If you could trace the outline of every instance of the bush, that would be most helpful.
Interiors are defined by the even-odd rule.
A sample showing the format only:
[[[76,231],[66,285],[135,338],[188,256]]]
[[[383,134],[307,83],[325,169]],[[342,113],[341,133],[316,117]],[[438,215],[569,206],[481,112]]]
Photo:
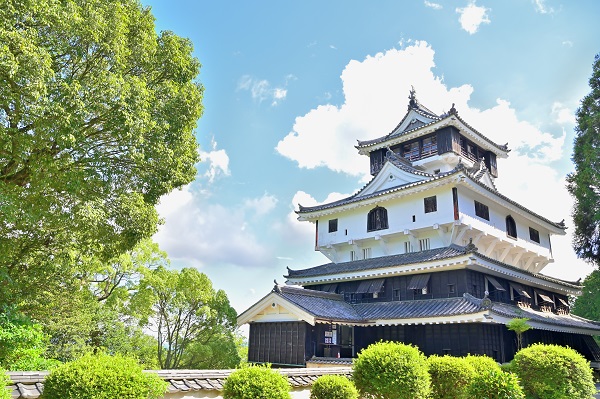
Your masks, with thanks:
[[[338,375],[322,375],[313,384],[311,388],[310,399],[358,399],[359,395],[357,390],[353,383],[349,379],[344,376]]]
[[[225,382],[223,389],[223,399],[290,399],[291,397],[289,393],[290,387],[286,378],[282,375],[269,367],[261,366],[247,366],[231,373]]]
[[[515,374],[503,372],[498,367],[497,371],[493,369],[487,370],[480,374],[476,374],[467,390],[468,398],[493,399],[526,399],[522,388],[519,384],[518,378]]]
[[[530,397],[544,399],[560,399],[564,398],[575,399],[591,399],[596,392],[592,371],[589,364],[585,358],[571,348],[556,345],[534,344],[518,352],[513,359],[512,366],[520,379],[526,395]]]
[[[0,399],[11,399],[11,393],[7,386],[10,382],[10,380],[4,369],[0,368]]]
[[[501,369],[500,365],[496,361],[490,357],[485,355],[469,355],[464,358],[466,362],[472,366],[476,374],[480,374],[484,372],[492,370],[496,371],[500,371]]]
[[[44,384],[43,399],[103,399],[116,398],[139,399],[158,399],[163,397],[168,384],[157,375],[150,373],[144,373],[135,359],[121,356],[112,356],[104,354],[94,355],[88,354],[72,362],[66,363],[53,370],[46,378]]]
[[[446,355],[441,357],[436,355],[428,357],[429,372],[431,379],[431,393],[433,399],[468,399],[467,393],[467,389],[475,373],[474,368],[463,358],[455,357]]]
[[[368,399],[423,399],[427,398],[430,392],[430,377],[428,371],[427,359],[416,347],[396,342],[378,342],[361,351],[354,363],[353,380],[363,398]]]

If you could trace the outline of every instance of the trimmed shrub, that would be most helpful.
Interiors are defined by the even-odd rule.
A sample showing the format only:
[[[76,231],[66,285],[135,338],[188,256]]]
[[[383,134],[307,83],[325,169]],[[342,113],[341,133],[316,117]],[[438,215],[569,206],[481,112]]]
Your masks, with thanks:
[[[428,358],[429,372],[431,379],[431,394],[433,399],[468,399],[467,390],[475,374],[474,368],[463,358],[455,357],[446,355],[442,356],[433,355]]]
[[[466,362],[472,366],[476,374],[480,374],[484,372],[492,370],[498,371],[502,370],[501,369],[500,365],[492,358],[488,356],[484,355],[468,355],[464,358]]]
[[[0,368],[0,399],[11,399],[11,393],[7,386],[10,382],[10,380],[4,369]]]
[[[314,382],[311,388],[310,399],[358,399],[359,397],[358,392],[352,381],[344,376],[338,375],[322,375]]]
[[[386,342],[382,341],[371,345],[360,352],[354,362],[353,369],[353,381],[364,399],[423,399],[428,398],[430,391],[430,377],[428,371],[427,359],[416,347],[396,342]]]
[[[594,383],[593,374],[588,361],[573,349],[556,345],[534,344],[516,353],[511,366],[519,377],[525,393],[528,397],[544,399],[587,399],[592,398],[596,391]]]
[[[290,399],[291,397],[289,392],[290,386],[286,378],[278,372],[266,366],[246,366],[231,373],[231,375],[227,378],[223,387],[223,399]]]
[[[139,399],[158,399],[163,397],[166,391],[167,383],[156,374],[144,372],[135,359],[119,355],[113,356],[102,354],[94,355],[88,354],[72,362],[63,364],[55,369],[45,378],[42,399],[109,399],[116,398]]]
[[[467,390],[467,398],[492,399],[526,399],[522,388],[519,384],[518,378],[515,374],[503,372],[499,369],[489,369],[480,374],[476,374]]]

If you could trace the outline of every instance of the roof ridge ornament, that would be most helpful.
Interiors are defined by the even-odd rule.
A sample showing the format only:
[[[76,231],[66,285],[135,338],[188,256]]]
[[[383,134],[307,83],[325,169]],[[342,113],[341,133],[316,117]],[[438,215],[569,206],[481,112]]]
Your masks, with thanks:
[[[411,89],[409,93],[409,101],[408,110],[414,109],[418,109],[419,108],[419,104],[417,99],[416,96],[416,92],[413,85],[411,85]]]
[[[455,107],[455,103],[452,103],[452,106],[448,112],[449,115],[458,115],[458,113]]]
[[[469,244],[464,247],[467,252],[474,252],[478,251],[478,248],[473,244],[473,240],[471,237],[469,240]]]

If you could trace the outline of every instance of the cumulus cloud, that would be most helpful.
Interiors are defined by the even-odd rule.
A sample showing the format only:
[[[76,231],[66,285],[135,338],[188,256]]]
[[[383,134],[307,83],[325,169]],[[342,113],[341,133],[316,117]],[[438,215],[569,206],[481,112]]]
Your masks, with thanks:
[[[269,81],[264,79],[257,79],[249,75],[244,75],[239,79],[237,89],[240,90],[249,91],[253,99],[260,103],[264,101],[270,101],[272,106],[278,105],[281,101],[285,99],[287,95],[287,88],[286,90],[287,83],[293,75],[289,75],[286,78],[286,82],[284,86],[277,87],[273,87]]]
[[[206,172],[202,175],[207,179],[210,184],[218,177],[222,175],[228,176],[230,175],[229,164],[229,157],[224,149],[217,150],[217,143],[213,138],[211,141],[211,151],[206,152],[201,150],[199,154],[202,162],[206,163]]]
[[[467,6],[463,8],[456,8],[456,12],[460,14],[459,21],[462,28],[470,34],[473,34],[477,32],[481,24],[488,24],[491,22],[488,16],[488,12],[491,9],[481,6],[477,6],[474,1]]]
[[[267,194],[259,198],[242,200],[239,206],[227,207],[209,202],[204,194],[192,190],[190,185],[162,197],[157,209],[160,215],[165,221],[153,239],[167,252],[172,260],[176,260],[190,266],[200,267],[227,264],[245,267],[259,267],[269,262],[273,257],[269,248],[258,240],[256,235],[249,226],[248,219],[271,211],[278,200]]]
[[[444,7],[440,4],[432,2],[425,0],[424,2],[425,6],[431,8],[435,10],[439,10],[443,8]]]
[[[434,74],[434,51],[426,42],[415,42],[401,49],[394,49],[368,57],[361,61],[350,61],[342,73],[344,102],[341,106],[321,105],[296,119],[292,129],[277,145],[276,150],[303,168],[325,167],[337,172],[354,176],[359,180],[369,178],[368,159],[357,154],[356,139],[365,140],[380,137],[390,132],[405,114],[411,85],[416,88],[419,101],[433,111],[440,114],[448,110],[453,103],[463,119],[480,132],[499,144],[509,143],[510,152],[508,160],[499,160],[499,178],[496,182],[501,192],[539,214],[557,222],[564,218],[568,225],[572,201],[565,188],[564,175],[553,167],[556,162],[568,156],[565,139],[565,131],[572,128],[572,112],[564,105],[556,103],[547,111],[553,118],[547,125],[558,127],[553,131],[546,131],[525,120],[520,120],[516,111],[508,100],[499,98],[493,106],[487,109],[477,109],[469,104],[474,88],[467,84],[457,87],[447,87],[440,76]],[[556,264],[547,267],[556,276],[564,278],[589,272],[589,268],[584,262],[577,260],[570,246],[570,235],[552,238]],[[298,223],[296,214],[290,210],[284,230],[307,241],[314,237],[314,226],[307,223]],[[320,203],[308,193],[300,191],[294,196],[293,205],[311,206]],[[348,196],[344,194],[333,193],[322,202],[329,202]]]

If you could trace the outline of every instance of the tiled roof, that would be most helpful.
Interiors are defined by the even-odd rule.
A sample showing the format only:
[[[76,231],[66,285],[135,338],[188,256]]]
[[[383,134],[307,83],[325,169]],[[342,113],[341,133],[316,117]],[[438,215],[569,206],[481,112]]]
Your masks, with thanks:
[[[400,301],[396,301],[380,303],[364,303],[354,305],[356,309],[365,319],[372,320],[378,319],[381,320],[406,319],[450,316],[477,313],[481,309],[477,304],[463,297],[422,300]]]
[[[226,379],[234,370],[162,370],[158,371],[145,371],[155,373],[168,382],[167,393],[176,394],[180,392],[207,391],[221,390]],[[49,373],[45,371],[33,372],[9,372],[8,375],[12,382],[8,387],[11,391],[11,399],[35,399],[40,397],[43,390],[43,381]],[[339,367],[315,368],[280,369],[278,371],[285,376],[293,388],[310,386],[320,375],[344,375],[350,377],[352,368],[341,362]]]
[[[293,286],[278,286],[277,292],[289,301],[318,318],[332,320],[336,320],[353,321],[357,322],[362,320],[361,316],[355,310],[352,305],[344,301],[343,295],[312,290],[302,288]]]
[[[294,278],[323,276],[341,273],[365,271],[370,270],[388,267],[432,261],[451,258],[463,255],[468,252],[466,247],[451,244],[450,246],[422,251],[371,258],[346,262],[334,263],[333,262],[310,268],[301,270],[293,270],[288,268],[288,274],[285,278]]]
[[[369,183],[362,188],[355,194],[349,197],[333,202],[311,207],[304,207],[299,204],[299,210],[295,212],[299,214],[323,210],[340,206],[387,194],[402,190],[419,185],[423,185],[449,177],[462,172],[475,184],[494,194],[494,195],[527,213],[555,227],[563,230],[565,229],[564,220],[560,222],[554,222],[532,211],[502,194],[494,188],[482,183],[476,175],[472,173],[460,162],[453,170],[433,176],[429,179],[404,184],[382,190],[363,196],[358,195],[367,187]]]
[[[544,312],[503,303],[498,303],[494,302],[492,306],[491,311],[501,316],[513,318],[527,318],[533,322],[537,322],[563,327],[567,327],[582,328],[600,331],[600,323],[582,318],[571,314],[557,314],[549,312]]]

